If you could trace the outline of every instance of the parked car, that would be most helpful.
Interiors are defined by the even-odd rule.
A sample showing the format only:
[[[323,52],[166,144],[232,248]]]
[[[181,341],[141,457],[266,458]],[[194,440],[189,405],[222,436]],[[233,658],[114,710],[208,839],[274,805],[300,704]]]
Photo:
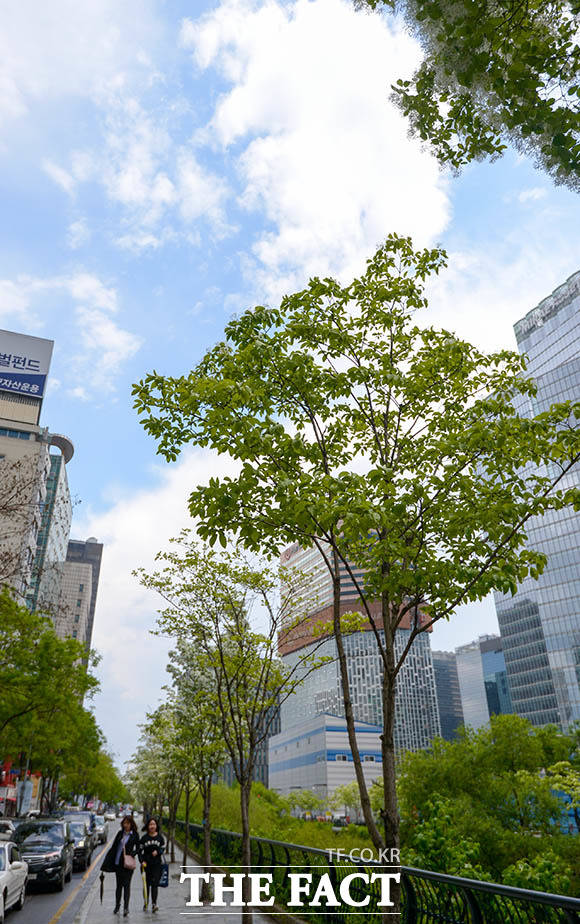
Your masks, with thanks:
[[[9,835],[11,840],[13,834],[16,829],[14,822],[10,819],[0,818],[0,835]]]
[[[28,865],[22,858],[17,844],[12,841],[1,841],[0,846],[0,922],[4,922],[5,911],[13,907],[20,910],[24,904],[28,877]]]
[[[90,864],[93,850],[93,841],[85,821],[74,821],[69,823],[70,834],[74,842],[74,848],[73,865],[75,869],[86,870]]]
[[[28,865],[28,882],[43,885],[54,885],[58,891],[62,891],[65,882],[70,881],[73,867],[73,845],[68,824],[64,821],[52,818],[25,820],[18,827],[13,838],[20,851],[23,859]]]
[[[92,811],[85,810],[73,812],[66,812],[64,815],[64,820],[71,824],[77,822],[82,822],[87,825],[88,830],[91,843],[91,850],[97,846],[97,838],[95,832],[95,815]]]
[[[94,833],[97,840],[99,844],[107,842],[107,831],[106,816],[102,815],[95,815],[95,826]]]

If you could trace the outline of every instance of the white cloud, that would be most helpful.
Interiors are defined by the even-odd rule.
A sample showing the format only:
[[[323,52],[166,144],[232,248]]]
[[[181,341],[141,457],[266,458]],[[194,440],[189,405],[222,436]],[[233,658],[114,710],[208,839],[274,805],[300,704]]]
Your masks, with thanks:
[[[61,167],[49,160],[44,160],[42,165],[43,169],[48,176],[69,195],[73,194],[75,186],[75,179],[71,174]]]
[[[70,248],[74,250],[81,248],[90,241],[91,233],[86,219],[80,219],[70,223],[67,235],[67,243]]]
[[[234,156],[242,187],[239,203],[246,209],[262,211],[271,229],[260,233],[254,247],[254,261],[249,267],[272,299],[313,273],[347,277],[360,270],[366,258],[390,230],[413,234],[418,243],[429,243],[444,230],[450,214],[445,182],[434,160],[407,137],[407,123],[388,100],[389,86],[399,76],[410,71],[420,58],[417,46],[406,34],[392,31],[382,17],[359,14],[344,0],[298,0],[290,5],[270,1],[257,5],[249,0],[227,0],[197,22],[185,21],[180,35],[183,46],[192,49],[197,67],[214,67],[233,86],[220,97],[205,135]]]
[[[153,0],[124,0],[123,4],[110,0],[83,0],[82,4],[69,0],[53,0],[40,6],[35,0],[22,0],[3,6],[0,39],[0,121],[22,117],[39,102],[55,99],[86,97],[96,98],[109,83],[129,80],[128,73],[141,75],[149,69],[148,59],[139,52],[154,45],[161,30],[153,15]]]
[[[521,191],[518,196],[518,201],[523,204],[540,200],[544,198],[549,194],[545,187],[533,187]]]
[[[421,322],[446,327],[485,350],[516,349],[513,325],[580,267],[580,242],[563,227],[557,210],[546,209],[541,213],[535,213],[503,233],[477,242],[466,241],[449,251],[449,267],[430,280],[427,290],[430,303],[429,311],[420,313]]]
[[[86,400],[97,390],[100,394],[115,391],[115,377],[124,363],[132,357],[141,346],[141,338],[120,326],[113,317],[119,310],[116,288],[105,283],[92,273],[78,271],[67,276],[43,277],[20,276],[15,280],[0,280],[0,316],[5,324],[17,322],[19,327],[25,331],[50,330],[48,322],[52,311],[62,309],[62,299],[68,295],[74,306],[72,331],[73,346],[68,348],[68,360],[66,371],[61,371],[63,388],[67,386],[67,375],[74,374],[75,384],[67,388],[71,396]],[[84,385],[80,388],[75,381],[82,376]],[[60,294],[55,302],[54,293]]]
[[[155,625],[155,612],[161,605],[161,598],[141,587],[131,572],[141,566],[152,571],[156,552],[167,547],[169,538],[178,534],[183,527],[192,525],[187,508],[187,497],[196,484],[208,481],[209,475],[222,475],[233,471],[231,463],[206,451],[185,451],[180,463],[159,469],[157,482],[153,487],[132,493],[126,492],[104,514],[85,513],[82,523],[74,525],[75,535],[96,536],[104,545],[93,641],[93,646],[104,656],[101,667],[102,691],[96,702],[97,719],[107,730],[109,742],[126,760],[134,749],[138,735],[137,724],[144,721],[146,711],[155,708],[163,683],[168,682],[164,672],[169,643],[148,633]]]

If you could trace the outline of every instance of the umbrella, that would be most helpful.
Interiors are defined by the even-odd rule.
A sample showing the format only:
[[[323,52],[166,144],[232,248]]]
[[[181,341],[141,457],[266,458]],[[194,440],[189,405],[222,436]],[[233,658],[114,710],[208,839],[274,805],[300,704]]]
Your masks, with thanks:
[[[100,901],[102,905],[103,900],[104,888],[104,882],[105,876],[104,872],[101,872],[100,877]]]
[[[148,902],[148,892],[147,885],[146,874],[144,866],[142,866],[141,871],[143,887],[144,906],[147,906]]]

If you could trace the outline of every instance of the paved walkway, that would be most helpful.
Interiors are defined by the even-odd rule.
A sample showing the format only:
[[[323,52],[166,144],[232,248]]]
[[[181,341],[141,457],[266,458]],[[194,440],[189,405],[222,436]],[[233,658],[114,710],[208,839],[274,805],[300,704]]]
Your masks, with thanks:
[[[75,920],[75,924],[144,924],[186,924],[197,916],[196,924],[241,924],[241,914],[236,911],[207,907],[195,908],[186,906],[190,893],[190,881],[180,884],[181,863],[174,863],[169,866],[169,888],[159,889],[159,911],[155,914],[143,911],[143,895],[141,874],[138,869],[133,873],[129,914],[128,918],[113,915],[115,888],[115,878],[113,874],[105,874],[103,902],[100,901],[100,883],[99,878],[92,887],[80,911]],[[284,915],[268,918],[256,912],[253,916],[253,924],[272,924],[272,922],[287,922],[291,918]],[[187,872],[201,871],[200,867],[192,865],[190,860]]]

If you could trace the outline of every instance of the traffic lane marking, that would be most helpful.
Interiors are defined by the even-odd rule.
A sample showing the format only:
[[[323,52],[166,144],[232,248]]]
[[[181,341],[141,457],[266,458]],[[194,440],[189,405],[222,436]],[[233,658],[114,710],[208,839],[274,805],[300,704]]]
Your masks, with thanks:
[[[64,912],[81,889],[86,881],[107,850],[109,845],[107,843],[91,865],[84,874],[80,882],[68,897],[48,923],[49,924],[56,924]]]

